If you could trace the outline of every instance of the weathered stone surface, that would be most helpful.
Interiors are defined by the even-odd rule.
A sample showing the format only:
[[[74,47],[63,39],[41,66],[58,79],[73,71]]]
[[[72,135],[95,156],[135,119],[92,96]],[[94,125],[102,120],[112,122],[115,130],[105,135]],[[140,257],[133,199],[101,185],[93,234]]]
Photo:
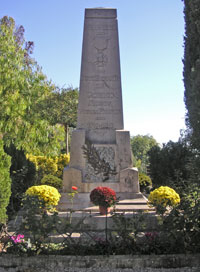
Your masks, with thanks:
[[[83,169],[85,164],[85,160],[82,153],[82,147],[85,143],[85,137],[86,131],[84,130],[80,130],[76,129],[78,130],[73,131],[72,136],[70,154],[70,167],[73,167],[79,169]],[[67,170],[66,168],[65,170]]]
[[[64,181],[64,192],[70,192],[72,184],[77,186],[81,197],[81,193],[83,193],[83,201],[85,204],[85,193],[90,193],[96,186],[106,186],[111,188],[118,193],[139,193],[139,188],[138,175],[137,170],[132,168],[132,157],[129,132],[124,130],[123,119],[122,97],[118,35],[117,16],[116,9],[98,8],[85,10],[85,16],[81,67],[79,100],[77,129],[73,132],[72,136],[70,160],[69,168],[65,168],[63,177]],[[92,150],[90,154],[96,154],[94,159],[90,159],[83,154],[83,146],[88,147],[88,142]],[[95,168],[95,158],[99,158],[98,161],[101,167]]]
[[[90,129],[123,129],[123,117],[122,102],[121,85],[120,62],[119,53],[118,30],[116,9],[85,9],[85,17],[83,41],[82,58],[80,85],[80,97],[78,111],[78,121],[77,128]]]
[[[136,255],[127,256],[123,255],[113,256],[59,256],[57,255],[24,257],[7,254],[0,256],[0,272],[46,272],[52,271],[75,272],[120,272],[124,271],[129,272],[177,272],[199,272],[200,266],[200,254],[189,255],[184,254],[174,255]]]
[[[117,130],[116,133],[116,139],[117,151],[119,155],[119,162],[118,160],[119,169],[121,170],[132,167],[132,154],[130,142],[130,135],[129,131],[121,130]]]
[[[139,190],[138,176],[138,172],[137,168],[126,168],[120,172],[120,191],[123,192],[131,192],[138,193],[140,189]]]
[[[81,190],[80,186],[82,185],[82,171],[78,169],[70,167],[71,168],[68,168],[64,169],[63,176],[63,191],[66,192],[71,192],[71,190],[72,186],[76,186]]]
[[[72,207],[71,201],[67,193],[61,193],[61,197],[58,208],[59,211],[66,211],[67,209],[80,210],[89,210],[92,212],[97,212],[99,207],[95,207],[94,204],[90,202],[90,194],[89,192],[95,188],[95,184],[93,183],[83,183],[83,186],[88,186],[86,187],[81,190],[90,191],[87,193],[78,193],[75,197],[74,202]],[[152,210],[147,205],[147,199],[141,193],[125,192],[120,192],[122,193],[117,193],[117,198],[119,198],[119,202],[116,206],[116,210],[119,211],[125,211],[127,208],[127,211],[143,211]],[[119,183],[111,183],[111,186],[107,184],[105,184],[105,186],[109,186],[116,191],[119,190]],[[70,187],[69,190],[70,192]]]

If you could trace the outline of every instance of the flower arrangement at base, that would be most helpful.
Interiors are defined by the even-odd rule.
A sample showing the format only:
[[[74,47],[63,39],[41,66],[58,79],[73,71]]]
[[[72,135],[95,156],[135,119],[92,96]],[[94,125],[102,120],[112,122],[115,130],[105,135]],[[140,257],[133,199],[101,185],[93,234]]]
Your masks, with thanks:
[[[58,203],[60,199],[61,196],[57,189],[51,186],[45,185],[42,185],[38,186],[33,186],[27,189],[26,193],[24,194],[31,196],[37,196],[39,199],[44,201],[45,205],[47,208],[58,205]]]
[[[180,203],[180,199],[179,194],[175,192],[175,190],[167,186],[161,186],[150,193],[148,200],[148,204],[154,206],[159,214],[164,214],[166,211],[168,206],[169,207],[173,207],[179,204]]]
[[[115,205],[117,201],[116,195],[115,191],[108,187],[97,187],[91,191],[90,196],[90,201],[94,204],[100,206],[98,207],[103,207],[108,208],[114,206],[116,206]],[[103,213],[103,210],[102,212],[99,213]]]

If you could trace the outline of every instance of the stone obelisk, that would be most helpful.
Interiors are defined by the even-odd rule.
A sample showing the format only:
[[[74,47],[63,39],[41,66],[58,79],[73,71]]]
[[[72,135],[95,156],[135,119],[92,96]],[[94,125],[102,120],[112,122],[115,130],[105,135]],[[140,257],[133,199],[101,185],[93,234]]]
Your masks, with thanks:
[[[78,187],[80,203],[76,207],[86,207],[89,203],[89,195],[92,189],[98,186],[107,186],[115,190],[121,199],[132,198],[139,192],[138,173],[137,169],[132,168],[132,158],[129,132],[124,130],[121,83],[119,47],[118,33],[117,14],[116,9],[106,8],[90,8],[85,10],[84,32],[83,37],[82,56],[80,82],[80,92],[79,99],[77,128],[72,135],[70,162],[69,167],[64,170],[63,180],[65,192],[70,192],[73,185]]]

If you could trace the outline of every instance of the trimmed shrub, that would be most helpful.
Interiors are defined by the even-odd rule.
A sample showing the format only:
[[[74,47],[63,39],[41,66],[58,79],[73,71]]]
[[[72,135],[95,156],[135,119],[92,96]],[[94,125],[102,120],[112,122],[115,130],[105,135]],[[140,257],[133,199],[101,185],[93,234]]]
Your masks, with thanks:
[[[52,186],[58,189],[61,189],[62,187],[62,179],[59,178],[50,174],[48,175],[46,175],[42,178],[41,183],[43,185],[47,185]]]

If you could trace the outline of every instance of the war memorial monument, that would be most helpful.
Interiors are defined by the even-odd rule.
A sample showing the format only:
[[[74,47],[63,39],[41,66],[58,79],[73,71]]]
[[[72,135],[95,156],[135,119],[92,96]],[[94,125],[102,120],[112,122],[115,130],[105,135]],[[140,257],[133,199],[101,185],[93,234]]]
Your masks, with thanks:
[[[63,194],[61,200],[60,209],[68,208],[69,202],[65,194],[71,191],[71,186],[77,186],[79,194],[77,194],[74,204],[74,208],[79,209],[90,207],[91,205],[89,198],[90,193],[96,186],[106,186],[112,188],[116,193],[120,200],[130,199],[130,200],[143,198],[142,194],[140,193],[137,168],[132,168],[132,156],[130,142],[130,135],[129,131],[124,130],[121,80],[119,47],[118,30],[117,13],[116,9],[110,8],[86,8],[85,13],[84,28],[82,50],[82,60],[81,64],[80,85],[77,128],[73,131],[71,144],[70,163],[68,167],[64,169],[63,178]]]

